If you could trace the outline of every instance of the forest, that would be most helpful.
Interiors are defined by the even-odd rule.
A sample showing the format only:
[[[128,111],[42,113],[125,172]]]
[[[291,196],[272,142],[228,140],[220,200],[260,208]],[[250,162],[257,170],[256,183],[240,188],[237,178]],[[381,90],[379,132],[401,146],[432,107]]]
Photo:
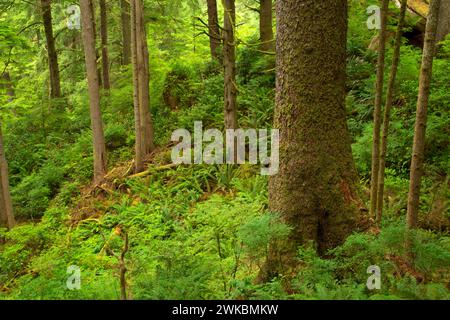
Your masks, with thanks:
[[[0,300],[450,300],[450,149],[450,0],[0,0]]]

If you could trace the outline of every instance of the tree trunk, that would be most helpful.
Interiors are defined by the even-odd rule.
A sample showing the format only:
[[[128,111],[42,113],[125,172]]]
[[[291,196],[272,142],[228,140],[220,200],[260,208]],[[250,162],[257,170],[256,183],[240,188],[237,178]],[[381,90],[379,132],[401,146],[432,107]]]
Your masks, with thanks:
[[[101,36],[102,58],[102,71],[103,87],[106,91],[110,89],[109,61],[108,46],[108,34],[107,15],[107,11],[106,0],[100,0],[100,32]]]
[[[400,50],[402,42],[402,37],[407,6],[407,0],[402,0],[401,4],[400,15],[395,38],[395,46],[393,54],[392,63],[388,82],[385,107],[383,121],[383,127],[380,158],[379,165],[378,187],[377,196],[377,221],[379,225],[381,224],[383,208],[384,189],[385,171],[387,147],[390,119],[390,115],[394,94],[394,90],[400,55]]]
[[[12,202],[10,191],[8,173],[8,166],[4,151],[3,137],[2,133],[1,124],[0,127],[0,226],[5,226],[9,229],[13,228],[16,223],[14,217]]]
[[[436,38],[437,36],[437,41],[441,41],[445,39],[446,35],[450,34],[450,1],[441,1],[439,16],[439,20],[438,24],[437,33]]]
[[[376,219],[376,214],[378,183],[380,151],[380,139],[381,117],[381,109],[383,92],[385,61],[385,50],[387,27],[387,17],[389,0],[382,0],[381,17],[381,26],[379,38],[378,58],[377,67],[377,71],[375,93],[375,100],[373,116],[374,120],[373,131],[372,160],[371,180],[370,201],[370,216]]]
[[[278,174],[270,177],[269,186],[269,203],[270,211],[280,213],[283,221],[294,228],[288,240],[273,246],[261,275],[263,279],[267,280],[281,272],[289,276],[297,264],[295,259],[298,247],[313,240],[320,255],[326,255],[327,250],[341,243],[355,228],[361,203],[357,191],[357,176],[352,157],[350,141],[346,120],[345,97],[347,21],[347,0],[338,0],[330,2],[326,0],[278,0],[276,4],[277,22],[277,75],[275,121],[275,128],[280,129],[280,165]]]
[[[413,146],[412,159],[410,171],[410,180],[407,211],[407,226],[411,229],[417,227],[417,223],[419,204],[421,178],[423,174],[423,169],[427,113],[427,109],[430,90],[430,86],[432,75],[432,69],[436,43],[436,33],[439,17],[439,11],[441,0],[432,0],[426,26],[425,38],[419,82],[419,89],[416,116],[414,139]]]
[[[132,44],[133,76],[134,88],[135,127],[136,139],[136,150],[135,171],[140,172],[143,168],[143,158],[154,150],[152,121],[149,106],[150,95],[149,94],[149,57],[145,26],[143,5],[140,0],[132,0],[131,4],[132,18],[131,16]]]
[[[55,40],[53,34],[52,20],[51,5],[51,0],[41,0],[42,15],[45,32],[47,48],[48,56],[48,60],[50,80],[50,98],[57,98],[61,97],[60,77],[59,72],[58,59],[56,50],[55,45]]]
[[[261,45],[260,49],[264,52],[274,52],[275,48],[274,37],[272,23],[272,0],[260,0],[260,37]]]
[[[219,60],[219,52],[218,52],[221,43],[220,38],[220,34],[218,22],[217,1],[215,0],[207,0],[208,22],[208,31],[209,33],[211,57],[214,59]]]
[[[90,105],[91,122],[93,135],[94,176],[94,183],[100,183],[106,172],[106,151],[101,112],[100,107],[100,90],[99,79],[97,71],[94,22],[94,15],[89,0],[80,0],[81,15],[82,21],[82,32],[85,55],[86,67],[87,74]]]
[[[121,6],[121,13],[122,35],[122,45],[123,49],[122,58],[122,65],[129,65],[131,62],[131,34],[130,5],[127,0],[120,0]]]
[[[224,105],[225,129],[233,129],[237,128],[237,87],[236,82],[235,47],[235,0],[224,0],[224,55],[223,61],[224,67]]]

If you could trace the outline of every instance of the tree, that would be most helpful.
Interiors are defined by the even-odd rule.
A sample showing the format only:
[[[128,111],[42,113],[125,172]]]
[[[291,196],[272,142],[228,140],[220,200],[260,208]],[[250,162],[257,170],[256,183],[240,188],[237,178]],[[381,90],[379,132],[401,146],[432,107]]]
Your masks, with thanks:
[[[267,280],[281,272],[286,275],[296,267],[296,255],[298,247],[313,240],[320,255],[326,255],[327,250],[341,243],[355,228],[361,203],[357,191],[357,176],[353,161],[346,119],[345,99],[347,22],[347,0],[328,1],[324,0],[309,1],[305,0],[278,0],[276,5],[277,27],[277,76],[275,118],[274,127],[280,130],[280,166],[278,174],[270,177],[269,186],[269,211],[280,213],[283,221],[292,227],[289,239],[272,246],[267,262],[261,274],[263,280]]]
[[[423,174],[423,169],[427,115],[427,111],[432,73],[433,62],[436,46],[436,33],[439,17],[440,0],[432,0],[426,26],[424,47],[423,51],[419,82],[419,91],[418,96],[414,137],[412,159],[410,170],[410,180],[408,197],[407,216],[407,226],[411,229],[417,227],[417,221],[419,205],[420,190],[421,178]]]
[[[55,45],[55,41],[53,33],[52,19],[51,6],[51,0],[41,0],[42,17],[45,31],[47,51],[48,55],[48,60],[50,79],[50,98],[57,98],[61,96],[60,78],[58,62],[58,58]]]
[[[145,27],[143,6],[140,0],[131,0],[131,29],[133,74],[134,94],[135,128],[136,141],[135,150],[135,171],[140,172],[143,168],[143,158],[147,155],[154,149],[152,122],[149,107],[149,102],[150,98],[149,91],[149,55]]]
[[[121,8],[121,16],[122,38],[122,48],[123,46],[122,55],[122,65],[129,65],[131,62],[131,26],[130,7],[130,3],[126,0],[120,0]]]
[[[407,0],[402,0],[401,4],[400,15],[395,38],[395,45],[392,59],[392,63],[387,87],[386,100],[383,119],[383,125],[379,166],[378,186],[377,195],[377,203],[376,207],[377,213],[377,221],[379,225],[381,223],[383,208],[384,183],[385,175],[386,157],[387,149],[387,145],[390,121],[390,115],[394,94],[394,90],[400,55],[400,50],[402,42],[402,37],[407,6]]]
[[[12,201],[10,193],[9,185],[8,170],[8,166],[4,151],[3,137],[2,133],[1,124],[0,126],[0,226],[5,226],[10,229],[14,227],[16,223],[14,217]]]
[[[100,105],[100,91],[99,78],[97,70],[97,62],[95,42],[94,16],[91,1],[89,0],[80,0],[80,4],[82,25],[82,35],[84,47],[89,96],[91,121],[93,136],[94,175],[94,183],[100,183],[106,172],[106,149]]]
[[[223,52],[224,52],[223,62],[224,68],[224,105],[225,129],[233,129],[237,128],[237,95],[236,74],[235,39],[235,0],[223,0],[224,8],[224,26],[223,30],[224,46]]]
[[[260,49],[264,52],[275,52],[273,28],[272,23],[273,18],[272,17],[272,0],[260,0],[260,37],[261,45]]]
[[[208,22],[208,28],[210,43],[210,50],[212,58],[218,60],[219,58],[219,53],[218,51],[220,47],[221,42],[220,37],[221,37],[219,29],[218,21],[217,2],[216,0],[207,0]]]
[[[109,90],[110,88],[109,62],[108,45],[108,34],[107,15],[107,11],[106,0],[100,0],[100,29],[101,41],[102,63],[102,79],[103,79],[102,83],[104,89]]]
[[[375,100],[373,116],[374,120],[373,129],[372,162],[370,200],[370,216],[375,217],[376,213],[377,199],[378,185],[380,150],[380,140],[381,118],[381,109],[383,93],[384,74],[385,64],[385,50],[387,26],[387,19],[389,0],[382,0],[381,17],[381,25],[379,35],[377,70],[375,92]]]

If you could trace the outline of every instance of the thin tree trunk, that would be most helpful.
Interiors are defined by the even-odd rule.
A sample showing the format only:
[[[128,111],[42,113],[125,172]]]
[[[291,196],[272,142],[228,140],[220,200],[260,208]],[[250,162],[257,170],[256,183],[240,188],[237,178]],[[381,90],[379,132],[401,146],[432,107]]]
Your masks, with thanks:
[[[225,129],[233,129],[237,128],[237,96],[236,73],[235,50],[235,0],[224,0],[224,55],[224,91],[225,95],[224,100],[225,105],[224,107]]]
[[[100,183],[106,172],[106,151],[101,112],[100,105],[100,90],[99,79],[97,69],[95,39],[94,20],[94,16],[91,5],[89,0],[80,0],[82,24],[82,32],[85,55],[86,67],[87,74],[90,105],[91,122],[93,135],[94,176],[94,183]]]
[[[219,60],[219,52],[218,52],[221,43],[220,39],[221,35],[220,34],[218,22],[217,1],[215,0],[207,0],[208,22],[208,30],[210,37],[209,36],[210,42],[210,47],[211,57],[214,59]]]
[[[51,6],[51,0],[41,0],[41,5],[42,15],[45,32],[47,48],[48,56],[48,60],[50,79],[50,98],[57,98],[61,97],[60,76],[59,72],[58,59],[56,50],[55,45],[55,41],[53,33],[52,19]]]
[[[121,13],[122,35],[122,45],[123,49],[122,56],[122,65],[129,65],[131,62],[131,30],[130,5],[127,0],[120,0],[121,6]]]
[[[386,161],[387,145],[390,121],[390,115],[394,94],[394,89],[400,56],[400,52],[402,41],[403,27],[404,27],[407,4],[407,0],[402,0],[401,4],[400,15],[395,38],[395,45],[389,79],[388,82],[385,107],[383,121],[383,126],[379,167],[377,202],[377,224],[381,224],[383,209],[384,187]]]
[[[272,245],[267,262],[260,275],[263,280],[269,280],[281,272],[288,276],[294,273],[298,263],[296,259],[298,247],[313,241],[320,255],[326,255],[327,250],[341,243],[355,229],[361,203],[357,190],[357,176],[352,157],[350,141],[346,120],[345,101],[347,21],[347,0],[330,1],[326,0],[277,0],[276,6],[277,26],[277,83],[276,87],[275,128],[280,129],[280,140],[279,151],[280,164],[278,174],[270,177],[269,184],[269,211],[280,213],[282,220],[293,228],[288,240]]]
[[[134,104],[135,126],[135,172],[138,173],[143,170],[143,159],[144,154],[143,149],[141,138],[141,126],[139,100],[139,77],[137,57],[137,43],[136,39],[137,35],[136,12],[136,4],[134,0],[131,0],[131,45],[133,73],[133,98]]]
[[[110,88],[109,62],[108,45],[108,34],[107,15],[107,11],[106,0],[100,0],[100,27],[102,54],[102,80],[104,90],[109,90]]]
[[[0,124],[0,212],[0,225],[3,224],[9,229],[13,228],[16,224],[14,216],[13,209],[12,201],[10,192],[8,172],[8,166],[7,161],[5,156],[2,131]]]
[[[424,153],[427,117],[427,111],[432,73],[433,60],[435,52],[436,42],[436,33],[439,17],[439,11],[441,0],[432,0],[426,26],[425,38],[419,82],[419,89],[417,105],[415,128],[411,167],[410,170],[410,181],[408,197],[407,216],[407,224],[408,228],[412,229],[417,227],[421,179],[423,172]]]
[[[131,5],[131,23],[133,75],[134,93],[135,127],[136,140],[135,171],[139,172],[143,170],[143,160],[145,156],[152,152],[154,148],[153,135],[153,130],[149,104],[150,97],[149,92],[149,56],[146,36],[143,5],[139,0],[132,0]]]
[[[260,50],[266,52],[275,52],[275,46],[273,30],[272,21],[272,0],[260,0],[260,37],[261,45]]]
[[[370,216],[376,219],[376,214],[378,182],[380,151],[380,139],[381,117],[381,109],[383,92],[385,61],[385,50],[387,26],[387,17],[389,0],[382,0],[381,17],[381,27],[379,37],[378,59],[377,66],[376,86],[375,91],[375,100],[373,116],[374,120],[373,131],[372,160],[371,180],[370,201]]]

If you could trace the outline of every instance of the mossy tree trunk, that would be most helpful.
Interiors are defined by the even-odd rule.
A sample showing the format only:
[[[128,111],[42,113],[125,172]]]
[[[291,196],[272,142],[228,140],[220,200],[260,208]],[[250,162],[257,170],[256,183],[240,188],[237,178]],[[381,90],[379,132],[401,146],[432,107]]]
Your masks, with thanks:
[[[134,96],[135,120],[136,148],[135,149],[136,153],[135,166],[135,171],[139,172],[143,170],[143,159],[154,149],[152,120],[150,113],[149,74],[149,57],[144,17],[144,10],[141,0],[132,0],[131,5],[132,56],[133,68]]]
[[[372,154],[371,175],[370,198],[370,216],[376,220],[377,204],[378,182],[380,158],[380,140],[381,118],[381,109],[383,97],[384,72],[385,68],[385,50],[387,27],[387,17],[389,0],[382,0],[381,17],[381,23],[379,35],[377,70],[375,90],[375,99],[373,115],[374,122],[373,125],[373,135]]]
[[[105,90],[110,90],[110,79],[109,64],[108,41],[108,32],[107,15],[107,11],[106,0],[100,0],[100,29],[101,41],[102,63],[102,79],[103,79],[102,83]]]
[[[224,50],[223,48],[224,54],[223,62],[224,68],[224,107],[225,129],[233,129],[237,128],[237,96],[236,73],[235,35],[235,0],[223,0],[224,8]]]
[[[0,226],[4,226],[10,229],[14,227],[16,223],[14,217],[12,201],[10,191],[8,171],[8,166],[4,150],[3,138],[1,124],[0,126]]]
[[[208,22],[208,30],[209,34],[210,46],[211,57],[214,59],[219,60],[219,50],[221,42],[220,37],[221,37],[218,22],[217,0],[207,0]]]
[[[377,197],[377,220],[379,224],[381,223],[383,210],[384,186],[386,161],[387,145],[390,121],[390,115],[394,94],[395,84],[399,61],[400,59],[400,50],[402,42],[402,37],[407,6],[407,0],[402,0],[401,4],[400,15],[395,38],[395,43],[390,74],[387,87],[386,100],[383,121],[383,125],[380,156]]]
[[[427,115],[427,111],[432,73],[433,60],[436,46],[436,33],[439,17],[439,11],[441,0],[432,0],[426,26],[425,38],[419,82],[419,91],[418,96],[414,137],[412,159],[410,170],[410,181],[408,197],[407,216],[407,224],[408,228],[412,229],[417,227],[419,204],[421,178],[423,174],[423,169]]]
[[[94,176],[94,183],[100,183],[103,179],[106,172],[106,151],[105,142],[100,104],[100,89],[95,42],[95,36],[94,13],[92,9],[92,3],[88,0],[80,0],[82,27],[82,33],[85,55],[86,68],[88,83],[88,87],[90,106],[91,123],[93,135]]]
[[[327,250],[341,243],[355,229],[361,204],[357,190],[357,176],[352,157],[350,141],[346,120],[345,97],[347,21],[347,0],[330,1],[322,0],[311,1],[305,0],[278,0],[276,4],[277,28],[277,72],[275,125],[280,131],[280,164],[279,173],[270,178],[269,189],[269,200],[270,210],[281,214],[283,221],[293,227],[289,240],[272,246],[268,260],[261,274],[262,279],[268,280],[279,273],[290,274],[297,265],[295,258],[298,247],[312,241],[320,254],[326,255]]]
[[[275,52],[275,48],[272,19],[273,21],[272,8],[272,0],[260,0],[260,38],[261,44],[260,49],[264,52]]]
[[[50,98],[57,98],[61,97],[60,77],[57,53],[55,43],[55,39],[53,33],[52,19],[51,6],[51,0],[41,0],[41,4],[42,16],[46,38],[46,42],[48,61],[50,81]]]
[[[122,65],[129,65],[131,62],[131,26],[130,7],[130,3],[126,0],[120,0],[121,8],[121,19],[122,41]]]

